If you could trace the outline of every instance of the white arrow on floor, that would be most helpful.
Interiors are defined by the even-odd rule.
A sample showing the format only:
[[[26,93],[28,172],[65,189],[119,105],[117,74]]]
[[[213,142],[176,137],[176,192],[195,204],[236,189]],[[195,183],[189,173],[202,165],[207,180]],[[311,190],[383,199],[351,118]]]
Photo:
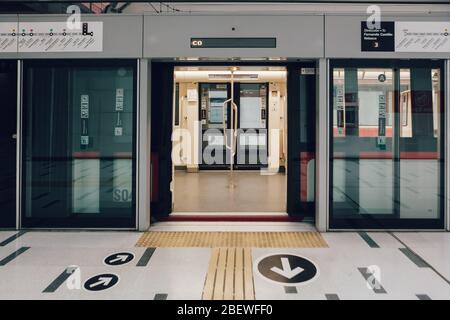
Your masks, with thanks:
[[[296,269],[291,269],[291,267],[288,258],[281,258],[282,268],[282,269],[275,267],[275,266],[271,268],[271,271],[275,272],[288,279],[290,279],[294,277],[304,271],[304,269],[299,267],[294,268]]]
[[[126,261],[126,260],[128,257],[128,255],[119,255],[114,259],[109,262],[112,263],[120,261]]]
[[[91,288],[99,286],[99,285],[108,286],[112,279],[112,277],[100,277],[98,282],[91,284],[90,287]]]

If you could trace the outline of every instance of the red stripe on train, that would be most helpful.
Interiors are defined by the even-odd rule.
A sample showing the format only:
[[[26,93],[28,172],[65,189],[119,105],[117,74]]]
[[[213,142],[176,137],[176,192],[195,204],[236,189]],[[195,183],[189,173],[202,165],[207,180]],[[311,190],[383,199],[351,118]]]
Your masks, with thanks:
[[[85,152],[82,151],[78,152],[74,152],[72,156],[76,159],[99,159],[99,161],[102,157],[103,156],[99,153],[101,152],[93,151],[87,151]],[[116,152],[112,154],[111,158],[116,159],[133,159],[133,157],[131,152]]]
[[[359,127],[358,136],[361,137],[378,137],[378,127]],[[333,136],[335,137],[345,137],[345,127],[344,130],[344,134],[341,136],[338,134],[338,130],[335,126],[333,129]],[[387,126],[386,131],[386,137],[392,137],[392,128]]]
[[[438,152],[400,152],[400,159],[438,159],[439,157]],[[375,151],[373,152],[359,152],[358,156],[360,160],[361,159],[392,159],[393,157],[392,152],[379,152]],[[349,156],[342,152],[336,152],[333,156],[334,159],[341,159],[350,158]]]

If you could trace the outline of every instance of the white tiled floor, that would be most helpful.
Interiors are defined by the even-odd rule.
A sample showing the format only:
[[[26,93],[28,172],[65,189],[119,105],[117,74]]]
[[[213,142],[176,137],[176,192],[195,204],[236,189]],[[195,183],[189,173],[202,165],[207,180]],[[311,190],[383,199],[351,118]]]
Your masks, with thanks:
[[[146,250],[134,246],[141,233],[135,232],[28,232],[6,245],[0,247],[0,261],[20,248],[26,246],[31,248],[0,268],[0,299],[153,299],[156,294],[167,294],[168,299],[201,299],[206,274],[211,252],[209,248],[157,248],[146,266],[142,267],[135,266]],[[298,293],[286,293],[283,286],[271,282],[254,272],[255,293],[257,299],[325,299],[325,294],[337,294],[340,299],[417,299],[416,294],[425,294],[434,299],[450,299],[450,286],[438,273],[450,280],[450,233],[395,233],[406,245],[434,268],[420,268],[398,249],[405,247],[390,234],[382,232],[371,232],[367,234],[378,244],[380,248],[371,248],[358,233],[327,233],[323,235],[330,248],[310,249],[282,248],[278,249],[254,248],[252,254],[254,261],[262,256],[269,254],[289,253],[303,256],[311,260],[318,266],[320,274],[314,281],[296,287]],[[89,292],[85,290],[69,290],[64,283],[53,293],[41,293],[70,265],[80,266],[82,283],[93,275],[104,273],[116,273],[120,279],[119,283],[113,287],[101,292]],[[357,268],[375,265],[380,268],[380,282],[387,293],[380,294],[367,287],[367,283]],[[133,252],[135,256],[134,260],[124,266],[106,266],[103,261],[108,255],[121,251]],[[1,231],[0,236],[0,243],[16,233]]]
[[[74,232],[64,232],[62,231],[46,232],[35,231],[26,233],[16,240],[22,246],[45,247],[61,247],[65,248],[69,247],[78,248],[117,248],[133,246],[142,234],[138,232],[92,232],[88,231]]]
[[[396,236],[416,253],[420,256],[447,279],[450,280],[450,233],[438,232],[430,232],[428,233],[396,233]]]

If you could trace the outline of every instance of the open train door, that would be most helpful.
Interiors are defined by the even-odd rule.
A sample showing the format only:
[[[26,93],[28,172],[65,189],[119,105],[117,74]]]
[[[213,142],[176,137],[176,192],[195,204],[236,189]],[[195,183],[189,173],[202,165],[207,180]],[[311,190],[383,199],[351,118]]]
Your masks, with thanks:
[[[314,169],[315,157],[316,101],[316,66],[315,62],[302,62],[300,63],[293,63],[288,66],[288,108],[287,112],[288,128],[288,160],[287,211],[291,218],[302,220],[306,218],[313,218],[315,210],[315,182]]]

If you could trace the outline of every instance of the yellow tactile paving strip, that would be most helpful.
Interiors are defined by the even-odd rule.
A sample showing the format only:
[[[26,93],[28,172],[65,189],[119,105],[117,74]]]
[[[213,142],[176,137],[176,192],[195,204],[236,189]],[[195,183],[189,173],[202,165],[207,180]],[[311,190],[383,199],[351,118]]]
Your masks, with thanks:
[[[212,252],[207,275],[205,281],[202,298],[205,300],[255,300],[255,295],[252,266],[252,257],[250,248],[215,248]]]
[[[143,234],[136,244],[139,247],[200,247],[219,248],[223,247],[256,248],[320,248],[329,247],[319,232],[173,232],[151,231]]]

